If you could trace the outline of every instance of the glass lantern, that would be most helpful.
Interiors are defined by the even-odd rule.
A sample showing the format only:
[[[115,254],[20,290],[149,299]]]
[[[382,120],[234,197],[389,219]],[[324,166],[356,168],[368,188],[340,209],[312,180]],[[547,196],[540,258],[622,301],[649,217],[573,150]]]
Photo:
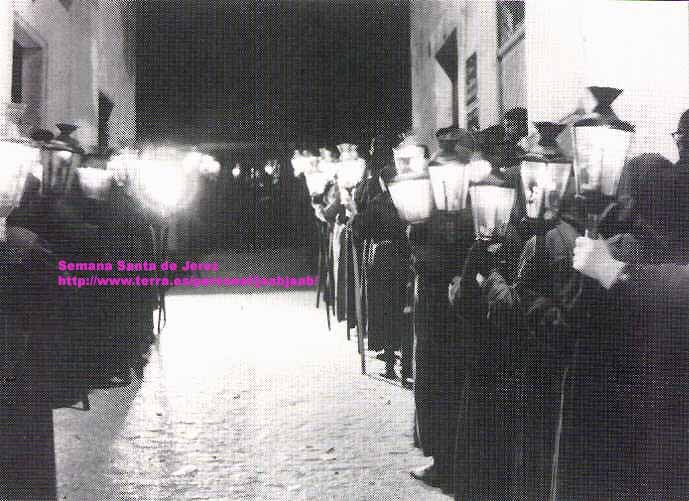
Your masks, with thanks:
[[[445,212],[455,212],[466,208],[466,203],[468,192],[468,184],[469,177],[467,165],[455,160],[438,165],[433,165],[428,167],[431,184],[436,208],[440,211]]]
[[[605,87],[588,87],[598,103],[592,113],[574,124],[572,131],[572,140],[574,148],[574,168],[577,198],[586,221],[587,233],[595,238],[599,216],[608,204],[614,200],[627,156],[634,134],[635,127],[628,122],[619,119],[611,107],[612,102],[622,93],[621,89]]]
[[[435,207],[431,182],[427,174],[409,173],[397,176],[387,184],[388,191],[400,217],[405,221],[410,224],[420,223],[430,218]]]
[[[406,174],[411,173],[420,174],[425,172],[427,163],[425,157],[425,151],[422,146],[414,144],[406,144],[394,149],[393,151],[396,170],[400,174]]]
[[[76,140],[69,135],[78,128],[74,124],[56,124],[61,133],[55,138],[41,143],[41,163],[43,167],[41,190],[41,195],[50,196],[62,197],[68,194],[76,175],[76,170],[81,164],[84,152]]]
[[[91,167],[77,168],[77,175],[80,187],[84,196],[89,199],[105,202],[110,198],[114,181],[114,175],[112,171]]]
[[[158,147],[143,152],[135,164],[133,188],[136,198],[146,207],[151,210],[160,217],[164,218],[188,206],[197,193],[199,177],[197,173],[190,173],[184,164],[185,154],[171,147]]]
[[[522,185],[524,192],[528,217],[533,219],[537,218],[545,211],[546,215],[558,212],[566,190],[572,168],[572,163],[564,154],[558,145],[556,139],[561,132],[565,129],[566,125],[549,122],[534,122],[540,137],[539,141],[523,159],[520,167],[521,171]]]
[[[507,188],[490,185],[477,185],[469,188],[469,192],[471,199],[471,206],[475,232],[477,240],[489,240],[504,237],[516,196],[516,191],[512,188]]]
[[[609,197],[615,196],[628,151],[631,145],[635,129],[633,125],[628,122],[620,120],[611,108],[612,103],[623,91],[619,89],[604,87],[588,87],[598,102],[592,114],[576,122],[573,128],[574,166],[577,194],[583,196],[590,194],[598,194]]]
[[[0,138],[0,158],[3,158],[3,166],[0,170],[0,241],[7,241],[6,228],[7,218],[13,210],[19,206],[23,194],[28,175],[32,172],[40,161],[40,150],[32,145],[29,140],[14,140],[7,138]]]

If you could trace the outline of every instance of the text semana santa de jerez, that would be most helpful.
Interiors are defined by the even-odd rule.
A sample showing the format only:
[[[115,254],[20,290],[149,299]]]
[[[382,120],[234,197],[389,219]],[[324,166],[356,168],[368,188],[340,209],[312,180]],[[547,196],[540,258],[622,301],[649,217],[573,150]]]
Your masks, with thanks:
[[[184,272],[195,271],[219,271],[218,262],[197,262],[185,261],[184,265],[180,267],[175,261],[165,261],[158,263],[148,261],[138,262],[129,262],[121,260],[114,262],[97,262],[75,263],[59,260],[58,265],[58,270],[63,273],[57,277],[58,285],[78,287],[129,286],[142,287],[150,286],[213,287],[282,287],[286,288],[295,287],[310,287],[316,285],[319,277],[308,275],[299,277],[283,276],[266,277],[262,276],[202,277],[177,277],[171,278],[163,276],[105,276],[94,274],[87,276],[69,275],[63,272],[114,271],[122,272],[143,271],[180,271]]]

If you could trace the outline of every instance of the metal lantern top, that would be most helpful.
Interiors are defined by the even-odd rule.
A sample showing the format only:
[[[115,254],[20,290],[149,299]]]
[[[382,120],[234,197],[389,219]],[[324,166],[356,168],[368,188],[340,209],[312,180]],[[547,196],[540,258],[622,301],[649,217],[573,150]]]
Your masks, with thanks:
[[[612,102],[621,94],[623,90],[607,87],[588,87],[598,102],[592,113],[575,123],[572,130],[574,150],[574,167],[577,195],[583,196],[592,195],[612,197],[616,195],[618,184],[635,129],[633,125],[620,119],[611,108]]]
[[[550,122],[534,122],[540,137],[539,142],[524,156],[520,166],[522,182],[526,203],[527,215],[531,218],[537,218],[541,213],[544,203],[546,211],[559,211],[561,200],[565,193],[572,168],[572,163],[559,146],[556,140],[567,125]]]

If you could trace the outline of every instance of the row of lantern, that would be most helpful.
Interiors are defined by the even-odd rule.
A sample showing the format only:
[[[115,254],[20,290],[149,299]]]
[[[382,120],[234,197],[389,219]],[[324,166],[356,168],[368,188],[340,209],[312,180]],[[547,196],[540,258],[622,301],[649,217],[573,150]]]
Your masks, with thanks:
[[[521,160],[521,178],[529,217],[536,218],[545,211],[557,211],[568,184],[572,170],[574,171],[576,196],[582,204],[587,220],[598,213],[615,196],[634,132],[634,126],[618,118],[611,107],[612,102],[621,94],[622,90],[605,87],[588,87],[598,103],[592,112],[572,125],[573,159],[567,158],[557,144],[556,138],[567,126],[548,122],[535,122],[540,137],[538,144]],[[480,179],[484,173],[471,163],[464,165],[426,166],[421,147],[412,148],[405,146],[406,157],[404,162],[398,162],[398,156],[402,157],[401,149],[396,150],[395,159],[399,175],[387,184],[391,197],[401,217],[411,224],[426,220],[435,211],[455,211],[466,207],[467,194],[471,199],[471,206],[477,238],[490,238],[496,235],[503,235],[516,197],[515,189],[480,183]]]
[[[260,176],[260,169],[253,167],[244,168],[238,161],[230,172],[234,178],[239,178],[245,171],[251,179],[256,178]],[[268,176],[280,176],[280,161],[277,159],[268,159],[263,168],[263,172]]]
[[[195,151],[185,152],[170,148],[146,150],[142,152],[126,150],[110,159],[107,170],[80,166],[85,152],[70,135],[77,128],[69,124],[56,124],[61,133],[56,137],[50,132],[45,130],[36,131],[30,139],[15,135],[0,138],[0,155],[3,159],[3,167],[0,171],[0,240],[5,240],[6,218],[20,203],[29,173],[41,180],[40,195],[48,197],[60,197],[68,195],[72,186],[78,182],[84,197],[104,201],[110,196],[112,185],[115,181],[125,188],[132,197],[162,215],[182,207],[193,197],[195,184],[200,176],[212,177],[220,171],[220,164],[211,157]]]
[[[212,157],[197,151],[185,152],[175,148],[164,146],[163,147],[147,148],[140,151],[127,149],[112,157],[105,172],[111,174],[115,182],[126,190],[128,195],[141,203],[145,207],[162,217],[189,206],[198,191],[200,177],[215,177],[220,172],[220,164]]]
[[[365,171],[366,165],[365,160],[358,155],[357,145],[344,143],[337,146],[340,153],[339,159],[335,159],[329,149],[323,148],[319,149],[320,156],[316,156],[307,151],[295,150],[291,161],[295,176],[304,175],[310,194],[321,194],[330,180],[337,179],[339,186],[343,189],[351,189],[360,181]]]

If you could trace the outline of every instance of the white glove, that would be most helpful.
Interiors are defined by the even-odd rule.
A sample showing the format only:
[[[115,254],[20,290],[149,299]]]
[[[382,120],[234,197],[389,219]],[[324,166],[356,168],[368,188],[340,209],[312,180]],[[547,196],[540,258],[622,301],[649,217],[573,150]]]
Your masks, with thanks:
[[[614,284],[625,265],[626,264],[613,258],[610,252],[606,241],[599,239],[592,239],[585,237],[577,237],[575,244],[573,262],[573,268],[585,275],[598,281],[604,288],[609,289]]]
[[[461,285],[461,277],[455,276],[452,281],[448,286],[448,297],[450,304],[454,304],[455,297]]]

